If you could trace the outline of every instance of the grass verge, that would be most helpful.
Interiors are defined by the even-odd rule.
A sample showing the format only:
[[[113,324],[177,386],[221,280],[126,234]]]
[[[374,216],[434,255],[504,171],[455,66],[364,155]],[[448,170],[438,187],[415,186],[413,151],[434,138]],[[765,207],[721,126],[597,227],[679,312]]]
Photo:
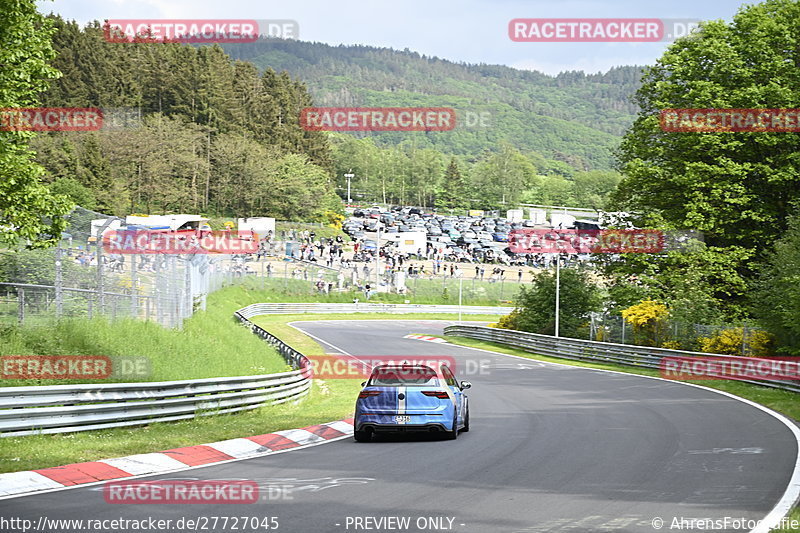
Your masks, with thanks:
[[[299,402],[273,406],[264,406],[251,411],[198,418],[185,421],[166,423],[155,423],[143,426],[63,434],[0,438],[0,473],[43,468],[141,453],[146,453],[240,437],[250,436],[317,424],[347,417],[352,411],[359,384],[352,380],[316,380],[309,395]],[[276,319],[269,330],[282,337],[288,337],[289,343],[302,351],[322,353],[322,349],[311,339]]]
[[[796,507],[785,519],[786,525],[793,524],[800,524],[800,507]],[[800,528],[800,527],[788,527],[784,528],[772,529],[772,533],[796,533]]]
[[[172,364],[159,371],[162,379],[180,379],[261,373],[265,365],[271,365],[270,371],[284,371],[285,365],[275,351],[232,318],[233,311],[248,304],[264,300],[264,292],[236,285],[215,293],[209,298],[208,311],[199,313],[186,322],[184,330],[167,330],[153,324],[122,321],[110,323],[67,321],[55,325],[56,331],[33,328],[1,337],[2,353],[129,354],[134,347],[137,354],[151,353]],[[351,415],[360,381],[346,380],[316,380],[309,395],[301,402],[275,406],[266,406],[247,412],[205,417],[179,422],[150,424],[145,426],[63,434],[0,438],[0,473],[35,469],[157,451],[306,426],[344,418]],[[325,350],[312,339],[287,324],[293,321],[347,319],[393,319],[456,320],[458,315],[425,314],[405,315],[388,314],[276,315],[259,317],[255,320],[263,327],[303,353],[320,354]],[[494,320],[497,316],[474,316],[472,320]],[[213,354],[219,364],[208,361]],[[254,369],[254,356],[260,366]],[[160,354],[159,348],[171,356]],[[66,343],[60,346],[56,338]]]
[[[209,298],[206,311],[199,312],[185,323],[182,330],[165,328],[153,322],[130,319],[111,321],[102,318],[90,319],[83,318],[50,320],[46,327],[29,325],[0,327],[0,355],[92,355],[145,357],[149,362],[152,374],[137,380],[129,378],[103,380],[103,382],[162,381],[263,374],[285,371],[289,368],[276,351],[232,318],[235,311],[258,298],[254,292],[240,287],[231,287],[212,294]],[[37,379],[9,380],[1,380],[4,387],[15,386],[64,385],[80,383],[98,383],[98,380],[51,380]]]
[[[456,278],[428,279],[419,279],[411,278],[406,280],[407,294],[380,293],[367,300],[364,293],[354,288],[340,292],[335,291],[329,294],[319,293],[311,283],[318,279],[318,272],[322,272],[324,278],[336,282],[336,276],[328,271],[303,265],[309,271],[308,280],[276,277],[255,277],[246,278],[241,281],[242,286],[255,290],[264,290],[264,302],[288,302],[351,303],[355,297],[364,303],[384,303],[401,304],[407,301],[413,304],[435,304],[458,305],[460,288],[462,305],[489,306],[505,306],[517,296],[521,284],[514,281],[494,282],[466,279],[461,282]],[[296,266],[290,262],[273,268],[282,275],[291,273]],[[256,271],[260,271],[259,263],[249,263]]]

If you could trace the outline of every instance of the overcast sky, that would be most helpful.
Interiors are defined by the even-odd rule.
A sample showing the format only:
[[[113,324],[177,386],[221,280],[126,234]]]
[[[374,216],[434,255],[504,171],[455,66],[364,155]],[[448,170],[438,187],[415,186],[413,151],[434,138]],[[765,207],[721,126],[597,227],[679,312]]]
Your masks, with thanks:
[[[93,20],[116,19],[291,19],[299,22],[300,40],[339,44],[361,44],[410,50],[458,62],[500,64],[554,74],[565,70],[606,71],[615,65],[652,64],[663,52],[668,43],[521,43],[510,41],[507,31],[508,23],[513,18],[646,18],[721,19],[729,22],[742,4],[739,0],[679,0],[648,2],[636,0],[304,0],[44,0],[39,2],[42,13],[54,12],[82,23]]]

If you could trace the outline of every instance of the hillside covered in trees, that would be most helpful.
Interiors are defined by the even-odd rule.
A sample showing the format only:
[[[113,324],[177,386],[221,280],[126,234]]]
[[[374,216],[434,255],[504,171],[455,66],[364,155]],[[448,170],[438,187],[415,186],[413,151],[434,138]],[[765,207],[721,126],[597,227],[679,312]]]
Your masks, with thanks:
[[[603,74],[587,74],[583,72],[564,72],[554,77],[533,71],[519,70],[499,65],[473,65],[453,62],[412,52],[365,46],[332,46],[322,43],[269,39],[253,43],[223,45],[232,57],[252,62],[261,69],[285,70],[306,83],[318,106],[449,106],[461,112],[490,113],[489,127],[459,127],[453,133],[418,133],[413,140],[419,148],[431,147],[446,153],[477,158],[485,149],[495,149],[505,140],[524,153],[537,152],[546,158],[565,162],[578,170],[609,169],[613,167],[613,152],[621,136],[632,123],[639,107],[630,99],[639,86],[642,68],[631,66],[616,67]],[[391,132],[370,135],[382,144],[397,144],[409,136]]]
[[[153,43],[109,43],[97,21],[84,27],[53,16],[55,58],[51,64],[62,73],[41,96],[41,105],[123,109],[132,123],[95,132],[42,133],[30,142],[51,189],[82,205],[115,214],[189,211],[228,216],[266,215],[295,220],[325,220],[346,198],[345,173],[354,172],[353,197],[356,201],[466,208],[496,208],[522,202],[602,207],[621,177],[611,170],[613,152],[635,109],[626,99],[637,83],[639,68],[623,67],[600,76],[571,71],[555,77],[498,66],[469,66],[403,52],[365,47],[334,47],[313,43],[268,40],[241,47]],[[487,118],[486,123],[440,132],[335,133],[307,131],[298,123],[301,109],[311,106],[447,106]]]
[[[79,204],[111,213],[200,211],[218,214],[269,213],[280,218],[297,219],[321,218],[326,210],[339,210],[341,204],[330,183],[331,149],[324,133],[306,131],[298,125],[299,110],[313,103],[303,84],[284,73],[257,70],[251,63],[232,60],[217,46],[194,47],[180,44],[107,43],[98,23],[84,28],[56,17],[53,41],[56,56],[51,65],[63,73],[39,99],[44,106],[100,107],[107,111],[122,108],[136,115],[134,124],[92,132],[65,132],[41,134],[31,142],[53,191],[69,194]]]

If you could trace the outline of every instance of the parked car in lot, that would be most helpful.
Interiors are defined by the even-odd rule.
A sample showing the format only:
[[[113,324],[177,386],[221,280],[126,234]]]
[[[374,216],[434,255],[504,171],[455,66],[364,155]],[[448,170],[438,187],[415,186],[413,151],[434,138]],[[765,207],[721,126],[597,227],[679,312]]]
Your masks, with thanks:
[[[493,234],[493,237],[494,241],[499,242],[507,242],[508,240],[508,233],[504,233],[498,232]]]
[[[427,229],[427,234],[431,236],[438,236],[442,235],[442,232],[440,228],[434,226]]]
[[[438,433],[449,439],[456,439],[460,430],[466,432],[470,429],[468,398],[464,391],[472,386],[467,380],[459,382],[448,365],[388,364],[375,367],[359,394],[356,403],[354,425],[354,439],[359,442],[368,442],[375,433],[417,432]]]

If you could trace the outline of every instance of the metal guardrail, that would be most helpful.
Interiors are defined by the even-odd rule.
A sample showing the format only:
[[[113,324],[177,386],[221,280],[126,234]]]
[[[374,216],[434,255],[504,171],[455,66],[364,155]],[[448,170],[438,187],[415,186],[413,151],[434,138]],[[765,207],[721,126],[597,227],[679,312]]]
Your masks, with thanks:
[[[11,387],[0,389],[0,437],[5,437],[72,432],[140,425],[155,422],[167,422],[254,409],[265,404],[277,404],[299,399],[309,393],[311,380],[303,369],[273,374],[161,382]],[[293,368],[302,368],[306,357],[236,312],[236,317],[251,328],[253,332],[272,344]]]
[[[482,340],[515,347],[526,351],[543,355],[580,361],[611,363],[640,368],[660,369],[661,360],[666,357],[696,357],[700,356],[729,359],[733,361],[742,361],[743,357],[640,346],[619,344],[551,336],[518,331],[479,326],[456,325],[444,328],[444,334]],[[800,384],[792,381],[767,379],[761,380],[738,379],[738,381],[794,392],[800,392]]]
[[[397,314],[420,313],[440,313],[473,315],[478,314],[505,315],[513,311],[513,307],[450,305],[400,304],[366,303],[260,303],[250,305],[237,311],[237,315],[248,319],[258,315],[271,314],[299,314],[308,313],[321,314],[344,313],[386,313]]]
[[[248,306],[237,311],[234,316],[254,333],[272,345],[295,370],[275,374],[159,382],[10,387],[0,389],[0,437],[5,437],[72,432],[132,426],[158,422],[166,422],[253,409],[267,403],[276,404],[298,399],[309,393],[311,380],[302,368],[310,364],[304,355],[248,319],[265,314],[314,313],[456,313],[473,314],[507,314],[513,308],[446,305],[372,304],[260,303]]]

